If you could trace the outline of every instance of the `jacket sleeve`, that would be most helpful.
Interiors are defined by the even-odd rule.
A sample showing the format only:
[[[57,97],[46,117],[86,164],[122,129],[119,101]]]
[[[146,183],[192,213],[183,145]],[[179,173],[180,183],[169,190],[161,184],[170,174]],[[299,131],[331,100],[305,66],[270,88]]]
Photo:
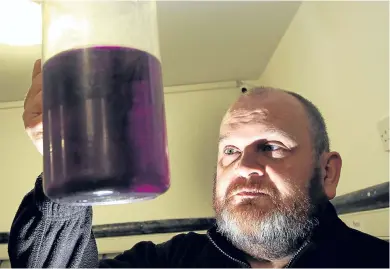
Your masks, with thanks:
[[[84,206],[74,206],[60,205],[52,202],[44,195],[42,185],[42,180],[39,176],[35,184],[35,188],[25,196],[20,205],[12,223],[8,245],[8,252],[12,268],[33,268],[54,267],[59,268],[72,267],[82,267],[86,268],[97,267],[98,263],[98,254],[95,240],[92,233],[92,208]]]
[[[178,236],[174,239],[158,245],[147,241],[140,242],[133,247],[114,258],[98,261],[98,253],[96,243],[92,229],[92,208],[85,206],[73,206],[61,205],[53,202],[44,195],[42,185],[42,178],[38,177],[34,189],[25,196],[16,214],[11,227],[8,249],[9,256],[12,268],[76,268],[119,267],[133,268],[170,267],[168,261],[171,255],[173,242],[180,241]]]

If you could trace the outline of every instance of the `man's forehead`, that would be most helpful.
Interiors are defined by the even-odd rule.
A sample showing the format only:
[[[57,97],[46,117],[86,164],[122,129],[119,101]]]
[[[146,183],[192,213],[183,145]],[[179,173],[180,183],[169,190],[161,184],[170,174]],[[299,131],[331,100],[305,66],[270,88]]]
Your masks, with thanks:
[[[277,140],[283,138],[293,141],[297,140],[295,136],[291,133],[284,130],[271,125],[265,125],[258,128],[255,126],[245,126],[243,129],[238,126],[231,126],[227,128],[222,129],[220,133],[219,139],[219,143],[225,140],[234,139],[253,139],[257,140],[262,139],[275,139]]]
[[[242,107],[240,108],[231,108],[225,115],[222,122],[222,125],[234,125],[235,123],[239,123],[243,121],[250,122],[248,121],[254,122],[258,122],[266,120],[270,115],[269,109],[260,107],[252,109]]]
[[[286,121],[290,121],[293,117],[297,109],[289,102],[282,99],[272,98],[273,99],[265,98],[263,99],[258,96],[253,96],[251,99],[250,96],[246,96],[238,100],[232,105],[226,113],[221,123],[221,126],[228,125],[234,125],[242,123],[264,123],[275,124],[278,122]]]
[[[220,135],[225,136],[229,133],[235,132],[239,128],[249,125],[256,125],[267,133],[276,133],[278,132],[293,135],[301,129],[308,130],[301,127],[308,127],[306,115],[302,105],[293,97],[285,93],[275,92],[270,92],[270,93],[258,95],[254,94],[240,97],[229,109],[222,120],[220,128]]]

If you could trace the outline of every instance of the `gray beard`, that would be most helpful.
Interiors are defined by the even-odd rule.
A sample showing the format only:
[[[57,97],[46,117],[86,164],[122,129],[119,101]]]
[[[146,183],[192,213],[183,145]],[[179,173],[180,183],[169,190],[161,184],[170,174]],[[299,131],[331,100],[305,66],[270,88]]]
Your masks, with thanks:
[[[224,210],[221,215],[217,220],[218,230],[228,238],[235,246],[254,258],[260,260],[266,260],[271,261],[278,260],[293,255],[310,235],[311,232],[318,223],[317,219],[315,218],[304,221],[297,220],[294,216],[289,216],[279,212],[276,212],[264,218],[260,221],[253,222],[245,225],[250,225],[250,230],[255,231],[249,234],[241,229],[240,225],[233,215]]]
[[[225,206],[216,219],[217,225],[219,232],[229,239],[232,243],[236,247],[257,260],[265,260],[272,261],[279,260],[294,255],[302,245],[310,236],[313,230],[318,224],[318,220],[315,213],[325,201],[325,198],[320,181],[319,173],[319,169],[314,169],[312,178],[309,188],[309,197],[302,197],[296,201],[287,208],[280,207],[265,215],[260,219],[249,219],[245,224],[245,230],[241,222],[243,218],[237,217]]]

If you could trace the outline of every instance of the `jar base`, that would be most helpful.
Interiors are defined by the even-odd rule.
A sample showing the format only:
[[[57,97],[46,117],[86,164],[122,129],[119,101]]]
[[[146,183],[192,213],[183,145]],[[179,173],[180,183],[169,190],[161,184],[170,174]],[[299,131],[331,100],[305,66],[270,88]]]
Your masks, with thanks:
[[[60,204],[80,206],[107,205],[124,204],[144,201],[153,199],[165,192],[165,190],[160,192],[145,192],[135,191],[129,186],[127,181],[121,184],[118,184],[118,180],[108,179],[104,180],[100,179],[94,181],[82,179],[78,180],[71,180],[57,187],[48,188],[44,188],[46,196],[53,201]]]

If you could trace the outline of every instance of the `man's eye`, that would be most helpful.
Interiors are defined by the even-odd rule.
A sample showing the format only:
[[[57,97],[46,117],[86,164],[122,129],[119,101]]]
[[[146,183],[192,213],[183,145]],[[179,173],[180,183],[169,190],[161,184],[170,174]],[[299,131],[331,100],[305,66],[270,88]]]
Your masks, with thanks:
[[[224,150],[224,154],[227,155],[232,155],[237,153],[239,151],[235,148],[231,147],[226,147]]]
[[[281,149],[281,147],[276,145],[268,144],[264,144],[266,145],[259,145],[259,150],[264,151],[269,151],[267,152],[272,151],[270,152],[275,151]]]

